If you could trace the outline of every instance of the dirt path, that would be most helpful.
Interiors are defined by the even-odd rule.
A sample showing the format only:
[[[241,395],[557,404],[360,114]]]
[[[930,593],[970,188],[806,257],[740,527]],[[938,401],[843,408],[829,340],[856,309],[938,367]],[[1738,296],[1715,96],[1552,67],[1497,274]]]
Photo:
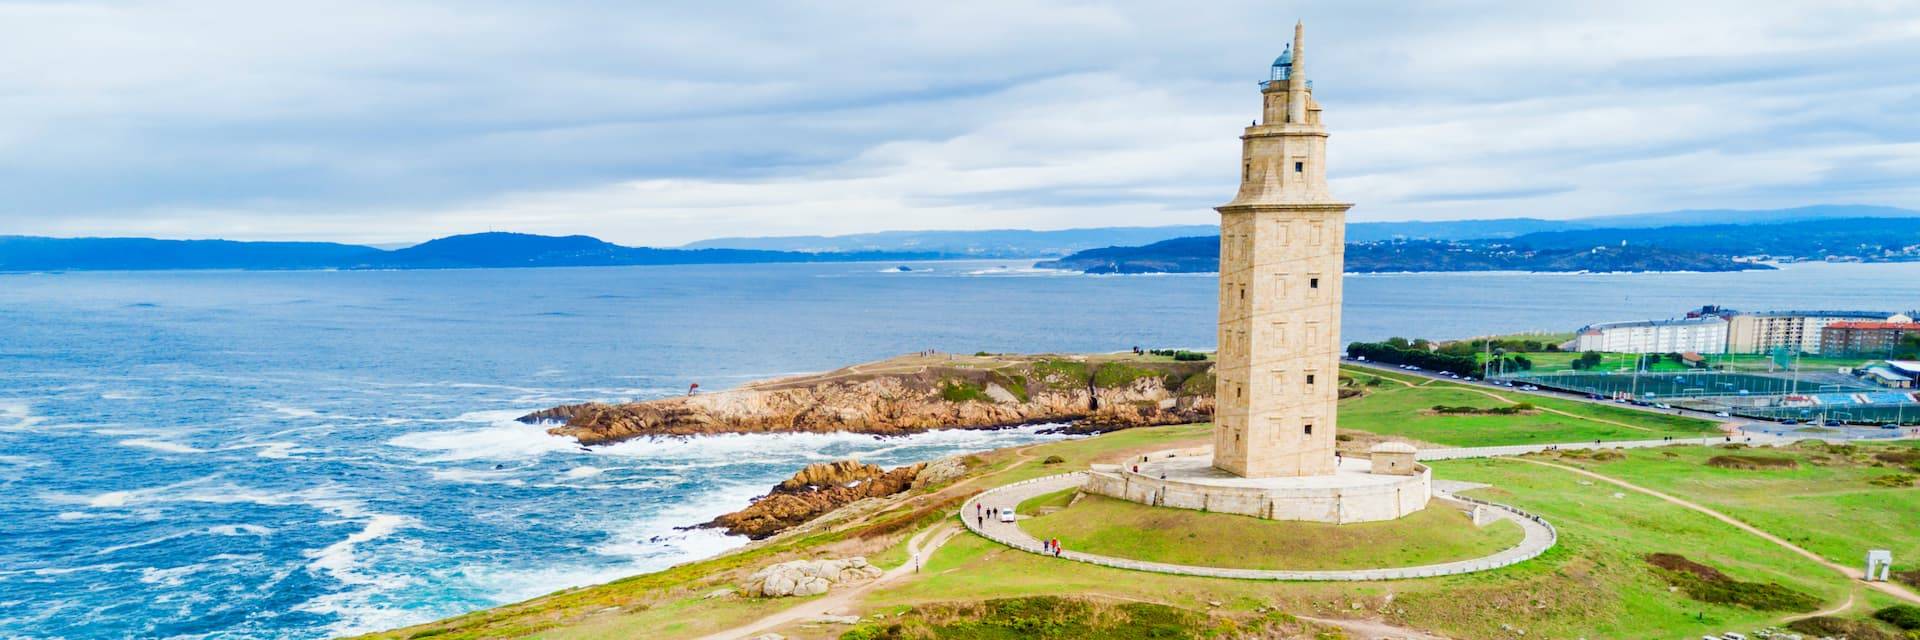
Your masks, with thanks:
[[[1809,613],[1792,615],[1783,619],[1783,622],[1791,622],[1804,619],[1816,617],[1831,616],[1845,612],[1853,607],[1855,600],[1855,595],[1851,592],[1849,592],[1845,601],[1839,605],[1828,609]]]
[[[1535,405],[1536,410],[1577,419],[1607,424],[1650,433],[1665,433],[1659,430],[1617,421],[1575,414],[1561,410]],[[1517,404],[1517,401],[1487,390],[1463,386],[1459,388],[1487,396],[1497,400],[1511,404]]]
[[[1832,562],[1804,548],[1710,508],[1673,496],[1607,476],[1575,467],[1543,461],[1520,458],[1509,458],[1522,462],[1557,468],[1655,497],[1668,502],[1709,516],[1768,541],[1839,573],[1852,580],[1863,579],[1862,569]],[[1866,585],[1909,603],[1920,604],[1920,595],[1892,582],[1865,582]]]
[[[1338,628],[1352,635],[1355,640],[1445,640],[1445,638],[1379,621],[1368,620],[1323,618],[1295,615],[1299,619],[1314,623]]]
[[[899,580],[906,576],[917,573],[918,565],[959,532],[958,528],[947,525],[929,527],[908,541],[909,558],[907,562],[885,573],[875,580],[848,588],[835,590],[820,598],[802,603],[767,616],[748,624],[731,629],[702,636],[697,640],[737,640],[768,632],[788,624],[819,618],[844,609],[874,589]]]

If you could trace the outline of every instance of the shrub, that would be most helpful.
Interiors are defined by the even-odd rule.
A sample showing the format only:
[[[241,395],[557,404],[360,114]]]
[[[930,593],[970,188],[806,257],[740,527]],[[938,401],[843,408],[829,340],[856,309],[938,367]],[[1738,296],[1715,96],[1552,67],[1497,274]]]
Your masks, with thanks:
[[[984,389],[981,385],[964,381],[949,380],[943,382],[941,386],[941,395],[944,400],[955,403],[968,402],[978,402],[993,403],[992,398],[986,394]]]
[[[1037,361],[1032,364],[1033,381],[1055,390],[1063,390],[1085,388],[1090,383],[1091,377],[1089,369],[1085,363],[1070,360],[1050,359]]]
[[[1889,475],[1876,477],[1870,480],[1870,484],[1876,486],[1892,488],[1908,488],[1913,486],[1915,478],[1913,475],[1902,473],[1896,473]]]
[[[1715,456],[1708,459],[1705,464],[1718,468],[1752,470],[1783,470],[1798,469],[1799,463],[1793,458],[1747,455],[1734,455],[1730,454]]]
[[[1874,613],[1873,617],[1905,630],[1915,630],[1920,629],[1920,607],[1905,604],[1891,606],[1880,610]]]
[[[1799,611],[1815,609],[1822,603],[1819,598],[1776,583],[1763,583],[1738,581],[1712,567],[1692,561],[1677,554],[1658,553],[1647,555],[1646,560],[1672,585],[1678,587],[1690,597],[1703,602],[1738,606],[1761,611]]]
[[[1370,361],[1388,364],[1409,364],[1436,371],[1447,371],[1462,375],[1473,375],[1479,370],[1479,364],[1473,355],[1455,355],[1430,351],[1416,344],[1398,347],[1393,341],[1385,343],[1370,343],[1356,342],[1348,345],[1347,352],[1350,356],[1357,358],[1363,357]]]
[[[1900,636],[1885,630],[1869,622],[1822,616],[1795,621],[1786,626],[1790,630],[1819,637],[1843,637],[1852,640],[1901,640]]]
[[[1186,351],[1182,351],[1177,353],[1173,356],[1176,361],[1204,361],[1208,359],[1207,354],[1196,352]]]
[[[1065,462],[1064,458],[1058,455],[1050,455],[1043,460],[1041,464],[1050,465],[1061,464]]]
[[[1898,452],[1883,452],[1874,454],[1874,458],[1881,461],[1896,464],[1908,464],[1920,462],[1920,451],[1900,451]]]
[[[1095,387],[1103,389],[1112,389],[1122,387],[1140,379],[1161,376],[1160,372],[1149,369],[1140,368],[1117,362],[1108,362],[1100,365],[1095,368],[1092,375],[1092,382]]]

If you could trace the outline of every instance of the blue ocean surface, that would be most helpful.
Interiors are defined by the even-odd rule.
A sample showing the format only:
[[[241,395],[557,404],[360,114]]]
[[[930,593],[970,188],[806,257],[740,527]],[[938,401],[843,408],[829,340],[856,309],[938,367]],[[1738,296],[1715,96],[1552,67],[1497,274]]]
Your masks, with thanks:
[[[1032,270],[1028,261],[891,264],[764,265],[446,271],[70,273],[0,275],[0,637],[318,638],[416,623],[709,556],[745,542],[713,531],[679,529],[741,506],[804,464],[853,456],[886,466],[1055,438],[1033,429],[940,432],[889,439],[850,435],[757,435],[629,442],[588,450],[512,418],[563,402],[646,399],[837,366],[914,351],[1088,352],[1145,347],[1209,348],[1214,344],[1215,282],[1211,276],[1087,276]],[[1705,303],[1745,308],[1829,307],[1899,310],[1920,304],[1920,265],[1814,265],[1756,273],[1604,275],[1436,274],[1348,276],[1344,338],[1449,337],[1527,330],[1568,331],[1586,322],[1668,316]]]

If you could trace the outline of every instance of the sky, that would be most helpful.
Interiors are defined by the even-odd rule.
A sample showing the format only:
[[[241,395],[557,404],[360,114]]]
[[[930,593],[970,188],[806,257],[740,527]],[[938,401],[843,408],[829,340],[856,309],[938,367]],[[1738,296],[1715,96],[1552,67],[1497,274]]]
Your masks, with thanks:
[[[486,230],[591,235],[630,245],[670,246],[710,237],[850,233],[897,229],[1056,228],[1210,223],[1236,187],[1240,129],[1259,112],[1258,84],[1300,18],[1307,23],[1307,69],[1330,131],[1329,170],[1334,195],[1355,203],[1350,221],[1582,216],[1698,208],[1773,208],[1832,202],[1920,207],[1920,1],[1388,2],[664,2],[331,0],[327,2],[0,0],[0,234],[405,242]]]

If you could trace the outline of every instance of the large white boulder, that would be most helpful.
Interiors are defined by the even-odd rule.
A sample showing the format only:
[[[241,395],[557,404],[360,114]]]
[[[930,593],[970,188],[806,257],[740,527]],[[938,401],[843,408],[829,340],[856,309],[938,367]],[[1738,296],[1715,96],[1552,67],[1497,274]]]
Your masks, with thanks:
[[[863,557],[853,557],[845,559],[797,560],[768,566],[750,575],[741,586],[747,595],[763,597],[811,596],[827,593],[832,586],[868,581],[880,577],[884,572],[871,564]]]
[[[917,489],[942,483],[959,478],[965,475],[967,471],[966,464],[962,456],[955,455],[938,459],[928,463],[921,469],[911,483],[911,488]]]

